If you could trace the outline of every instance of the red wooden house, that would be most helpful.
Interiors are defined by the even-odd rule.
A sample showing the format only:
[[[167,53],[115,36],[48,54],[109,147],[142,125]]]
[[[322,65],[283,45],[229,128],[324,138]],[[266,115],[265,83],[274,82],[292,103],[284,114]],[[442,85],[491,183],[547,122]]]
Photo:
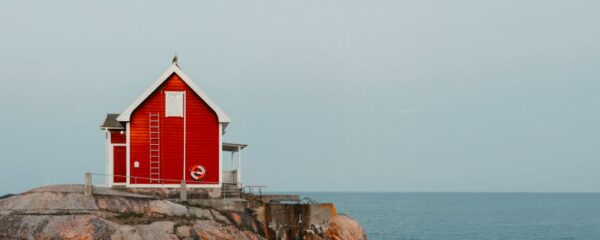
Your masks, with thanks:
[[[224,183],[241,185],[241,150],[247,146],[243,144],[223,143],[222,138],[225,129],[231,120],[181,69],[174,60],[173,65],[139,97],[120,114],[108,114],[101,127],[106,133],[106,156],[107,186],[143,187],[179,187],[182,179],[192,188],[219,188]],[[228,172],[223,170],[223,151],[231,152],[231,165],[236,168]],[[237,152],[237,159],[233,158]]]

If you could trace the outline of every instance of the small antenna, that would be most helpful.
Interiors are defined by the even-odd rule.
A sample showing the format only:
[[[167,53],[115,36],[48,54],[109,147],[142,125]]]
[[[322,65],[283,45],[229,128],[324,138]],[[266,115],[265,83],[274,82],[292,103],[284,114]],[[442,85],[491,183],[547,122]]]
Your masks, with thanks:
[[[173,58],[172,63],[173,64],[179,67],[178,63],[178,59],[177,52],[175,52],[175,54]]]

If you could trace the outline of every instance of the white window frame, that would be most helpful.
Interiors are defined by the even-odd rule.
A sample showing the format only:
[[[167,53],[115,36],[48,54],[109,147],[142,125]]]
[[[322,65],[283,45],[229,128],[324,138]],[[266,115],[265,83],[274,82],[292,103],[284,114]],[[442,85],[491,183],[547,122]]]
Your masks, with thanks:
[[[185,92],[183,91],[165,91],[165,117],[179,117],[183,118],[185,113],[185,106],[184,108],[185,102]],[[182,96],[181,97],[181,105],[175,110],[181,110],[174,114],[173,115],[173,111],[169,111],[170,109],[173,110],[168,106],[173,106],[173,105],[169,99],[171,99],[170,96],[176,96],[178,95]]]

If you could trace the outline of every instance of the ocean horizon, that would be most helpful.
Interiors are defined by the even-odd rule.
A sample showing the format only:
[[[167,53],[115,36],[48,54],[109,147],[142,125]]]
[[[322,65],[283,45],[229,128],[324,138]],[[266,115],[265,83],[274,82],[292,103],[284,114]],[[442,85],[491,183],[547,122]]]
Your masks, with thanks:
[[[362,224],[365,229],[369,239],[399,239],[403,240],[466,239],[550,239],[563,240],[600,239],[600,193],[590,192],[309,192],[278,192],[276,193],[299,194],[302,198],[308,197],[319,202],[335,202],[338,213],[348,214]]]

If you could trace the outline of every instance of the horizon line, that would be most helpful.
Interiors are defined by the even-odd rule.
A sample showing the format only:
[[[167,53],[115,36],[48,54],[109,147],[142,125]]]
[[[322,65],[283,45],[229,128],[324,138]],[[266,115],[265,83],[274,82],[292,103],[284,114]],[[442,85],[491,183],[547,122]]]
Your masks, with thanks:
[[[291,193],[295,192],[300,193],[470,193],[480,193],[503,194],[564,194],[600,194],[600,191],[364,191],[360,190],[340,191],[335,190],[333,191],[327,191],[319,190],[317,191],[313,190],[291,191],[279,191],[275,190],[273,191],[267,190],[263,190],[263,193]]]

